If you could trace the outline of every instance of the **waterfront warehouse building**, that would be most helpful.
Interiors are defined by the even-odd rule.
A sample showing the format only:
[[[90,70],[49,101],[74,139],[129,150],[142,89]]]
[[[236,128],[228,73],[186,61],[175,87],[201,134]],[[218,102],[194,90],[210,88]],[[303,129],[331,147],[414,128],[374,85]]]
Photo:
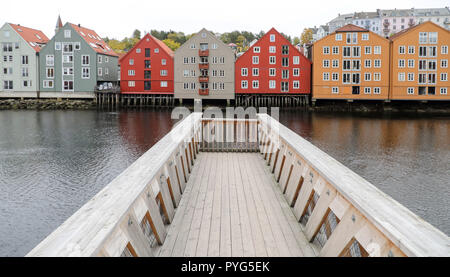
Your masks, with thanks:
[[[428,21],[405,30],[391,37],[391,81],[390,98],[393,100],[450,100],[450,95],[448,91],[449,83],[449,70],[448,65],[449,57],[450,31],[443,28],[435,23]]]
[[[374,100],[387,100],[389,96],[389,40],[363,28],[349,24],[329,35],[314,43],[312,52],[313,68],[313,82],[312,95],[313,101],[319,99]]]
[[[174,62],[175,94],[175,98],[180,99],[234,99],[234,89],[235,91],[234,80],[235,56],[232,49],[215,36],[212,32],[202,29],[175,51]]]
[[[293,45],[282,35],[275,29],[273,28],[254,44],[241,56],[237,59],[235,67],[235,88],[237,95],[252,95],[256,94],[273,95],[309,94],[311,90],[311,62]]]
[[[32,98],[36,98],[39,87],[38,75],[39,59],[39,53],[41,49],[49,40],[42,31],[10,23],[5,23],[0,30],[0,45],[1,49],[0,64],[0,98],[12,98],[17,97]]]
[[[174,53],[166,44],[149,34],[146,34],[130,51],[119,60],[121,71],[121,92],[125,94],[168,94],[173,95],[174,91],[174,68],[173,63]]]
[[[56,29],[56,34],[41,51],[40,56],[40,81],[41,98],[48,98],[60,97],[65,98],[85,98],[94,97],[95,88],[99,86],[106,87],[110,87],[118,84],[118,56],[104,41],[95,31],[75,24],[68,23]]]

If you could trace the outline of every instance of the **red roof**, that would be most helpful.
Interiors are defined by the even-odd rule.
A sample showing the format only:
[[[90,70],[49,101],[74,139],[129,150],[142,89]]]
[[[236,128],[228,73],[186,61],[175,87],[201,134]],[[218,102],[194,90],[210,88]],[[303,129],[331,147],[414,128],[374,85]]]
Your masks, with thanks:
[[[99,35],[94,31],[93,30],[70,23],[69,23],[76,32],[79,33],[82,38],[90,45],[92,49],[98,53],[100,53],[106,55],[114,56],[118,57],[117,53],[115,53]]]
[[[162,50],[168,54],[169,56],[173,58],[174,57],[174,53],[172,49],[170,48],[162,41],[153,36],[149,33],[147,33],[139,42],[135,44],[135,46],[122,56],[121,54],[119,60],[119,61],[125,58],[128,54],[129,53],[133,52],[135,48],[137,48],[141,41],[148,37],[149,38],[153,40],[160,46]]]
[[[348,24],[336,30],[335,32],[368,32],[369,30],[363,28],[352,24]]]
[[[10,23],[9,25],[26,41],[27,41],[32,48],[37,52],[39,52],[41,48],[41,46],[45,45],[49,40],[48,38],[42,31]]]

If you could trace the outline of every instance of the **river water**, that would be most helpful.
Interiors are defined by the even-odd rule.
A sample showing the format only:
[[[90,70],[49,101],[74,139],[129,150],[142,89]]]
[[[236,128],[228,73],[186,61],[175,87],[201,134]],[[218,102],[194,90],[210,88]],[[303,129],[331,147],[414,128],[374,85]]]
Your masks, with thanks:
[[[95,111],[0,111],[0,256],[23,256],[42,240],[168,132],[175,123],[170,118],[170,111],[147,110],[141,111],[99,112]],[[449,235],[450,229],[450,116],[430,116],[405,114],[388,116],[376,114],[314,113],[306,112],[282,112],[279,117],[281,122],[335,158],[421,217]]]

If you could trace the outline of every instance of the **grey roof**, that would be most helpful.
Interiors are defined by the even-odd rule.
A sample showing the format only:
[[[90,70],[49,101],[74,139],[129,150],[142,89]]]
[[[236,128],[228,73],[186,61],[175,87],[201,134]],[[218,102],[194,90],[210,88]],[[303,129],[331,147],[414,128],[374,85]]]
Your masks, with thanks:
[[[426,9],[414,9],[414,12],[415,16],[448,16],[450,15],[450,11],[448,7],[444,8],[440,8]]]
[[[414,14],[413,9],[393,9],[389,10],[379,10],[380,16],[387,17],[401,17],[414,16]]]
[[[378,18],[379,16],[377,12],[355,12],[354,15],[353,19],[365,19]]]
[[[337,21],[340,21],[348,19],[352,19],[354,15],[353,13],[348,13],[350,14],[340,14],[335,18],[330,21],[330,23]]]

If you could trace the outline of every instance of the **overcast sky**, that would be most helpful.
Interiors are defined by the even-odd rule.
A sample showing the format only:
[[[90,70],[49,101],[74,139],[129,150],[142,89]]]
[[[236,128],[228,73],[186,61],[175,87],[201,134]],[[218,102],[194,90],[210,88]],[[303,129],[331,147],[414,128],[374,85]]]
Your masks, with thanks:
[[[168,0],[164,1],[146,0],[123,0],[119,1],[111,0],[78,0],[66,1],[44,0],[25,1],[21,0],[2,0],[0,5],[1,11],[0,24],[7,22],[14,23],[42,30],[50,39],[54,34],[55,24],[59,13],[64,23],[69,22],[93,29],[102,37],[117,38],[121,39],[126,36],[130,36],[135,28],[146,32],[152,29],[181,31],[187,34],[194,33],[204,27],[212,31],[221,33],[236,30],[245,30],[253,32],[266,31],[273,27],[282,32],[292,36],[299,36],[304,28],[323,24],[329,21],[340,13],[349,13],[357,11],[374,11],[378,8],[382,9],[427,8],[441,8],[449,5],[449,1],[441,0],[335,0],[239,0]]]

